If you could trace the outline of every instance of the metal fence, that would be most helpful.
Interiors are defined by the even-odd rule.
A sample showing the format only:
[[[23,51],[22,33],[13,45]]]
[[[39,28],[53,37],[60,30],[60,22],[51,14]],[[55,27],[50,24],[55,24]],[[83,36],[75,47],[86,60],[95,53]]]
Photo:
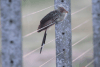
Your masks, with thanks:
[[[1,48],[2,48],[0,56],[0,60],[2,54],[2,65],[0,62],[1,67],[46,67],[73,67],[98,67],[100,66],[100,62],[99,58],[100,54],[99,55],[100,35],[100,7],[99,3],[100,4],[99,0],[93,0],[92,3],[93,3],[91,6],[91,0],[87,1],[88,0],[84,1],[76,0],[78,1],[62,0],[50,0],[52,1],[46,0],[41,1],[39,0],[28,0],[22,1],[22,6],[21,4],[21,0],[1,0],[1,19],[0,17],[1,22],[1,26],[2,38],[1,37],[2,43]],[[54,26],[50,28],[49,29],[48,33],[47,40],[46,44],[45,43],[44,48],[42,54],[41,53],[40,55],[38,50],[42,47],[40,47],[43,33],[44,32],[38,33],[37,32],[38,25],[42,17],[46,15],[49,12],[53,10],[53,7],[57,8],[60,4],[64,5],[65,8],[67,6],[66,10],[69,12],[65,20],[61,23],[56,24],[54,29]],[[55,52],[55,47],[54,45],[56,41],[56,50]],[[93,14],[93,26],[92,25],[92,16]],[[94,47],[94,54],[92,51]],[[21,13],[22,15],[22,22],[21,19]],[[93,38],[92,38],[92,34],[94,33]],[[92,39],[93,41],[94,45],[92,43]],[[46,46],[48,43],[50,45]],[[91,7],[93,7],[92,9],[91,11]],[[93,28],[93,32],[92,30],[92,26]],[[94,64],[91,63],[95,62],[94,63]],[[54,32],[55,29],[55,34]],[[56,64],[55,62],[56,59]],[[22,63],[23,60],[23,65]],[[71,10],[72,8],[72,12]],[[23,49],[22,48],[23,45]],[[94,59],[93,57],[94,55]]]

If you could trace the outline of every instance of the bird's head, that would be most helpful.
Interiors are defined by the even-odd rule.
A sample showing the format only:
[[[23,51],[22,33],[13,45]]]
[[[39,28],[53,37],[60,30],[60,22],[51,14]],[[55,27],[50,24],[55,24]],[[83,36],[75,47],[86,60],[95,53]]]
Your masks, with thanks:
[[[66,11],[66,9],[62,7],[58,7],[58,10],[62,13],[68,13],[68,11]]]

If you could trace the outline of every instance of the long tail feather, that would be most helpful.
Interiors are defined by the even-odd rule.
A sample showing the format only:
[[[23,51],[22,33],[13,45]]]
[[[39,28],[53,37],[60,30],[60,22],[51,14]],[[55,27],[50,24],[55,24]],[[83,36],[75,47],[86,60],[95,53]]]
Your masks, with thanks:
[[[44,43],[45,45],[46,38],[46,34],[47,36],[46,29],[44,35],[41,46],[40,53],[41,54]]]

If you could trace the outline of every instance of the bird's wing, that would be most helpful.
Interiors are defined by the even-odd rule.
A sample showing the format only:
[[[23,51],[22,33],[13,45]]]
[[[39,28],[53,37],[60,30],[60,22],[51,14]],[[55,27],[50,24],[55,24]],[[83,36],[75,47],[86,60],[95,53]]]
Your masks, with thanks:
[[[47,29],[49,27],[49,24],[51,24],[50,26],[53,25],[53,24],[50,23],[53,23],[56,17],[57,18],[57,16],[59,13],[57,10],[53,11],[46,15],[40,22],[40,24],[38,28],[39,31],[38,32],[41,32],[42,30]],[[44,29],[43,27],[45,27]],[[42,27],[43,29],[41,29]],[[39,30],[40,28],[41,30]],[[48,26],[47,25],[48,25]],[[47,26],[47,27],[46,27]]]

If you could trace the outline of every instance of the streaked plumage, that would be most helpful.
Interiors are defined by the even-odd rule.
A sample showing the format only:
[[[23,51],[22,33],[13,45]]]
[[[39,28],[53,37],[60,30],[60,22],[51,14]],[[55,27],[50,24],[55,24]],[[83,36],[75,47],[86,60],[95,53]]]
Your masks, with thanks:
[[[44,36],[43,39],[41,46],[40,53],[41,53],[43,45],[45,44],[46,37],[47,33],[46,32],[48,27],[49,27],[55,24],[55,22],[59,22],[62,21],[68,12],[69,11],[67,11],[62,7],[60,7],[56,10],[52,11],[45,16],[40,22],[40,25],[38,27],[38,32],[40,32],[44,30],[45,30]]]
[[[41,32],[43,30],[47,29],[49,27],[52,25],[45,27],[45,28],[41,29],[43,27],[50,24],[50,23],[54,23],[54,20],[59,17],[60,13],[59,11],[56,10],[49,13],[49,14],[46,15],[45,17],[40,21],[40,25],[39,26],[38,29],[41,29],[41,30],[38,30],[38,32]],[[52,24],[53,25],[53,24]]]

